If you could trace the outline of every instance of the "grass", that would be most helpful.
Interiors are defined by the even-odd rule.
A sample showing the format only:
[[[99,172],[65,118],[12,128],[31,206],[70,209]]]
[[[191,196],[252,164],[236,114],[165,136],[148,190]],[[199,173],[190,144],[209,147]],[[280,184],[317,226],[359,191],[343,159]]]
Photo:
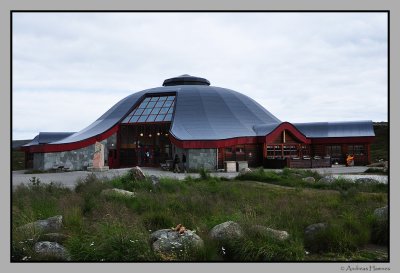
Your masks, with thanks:
[[[204,249],[196,252],[186,251],[171,259],[183,261],[298,261],[309,260],[303,240],[305,227],[313,223],[326,222],[333,227],[323,236],[324,242],[328,247],[321,253],[312,251],[316,261],[328,253],[341,260],[346,255],[356,255],[364,245],[376,241],[385,244],[379,232],[385,233],[374,221],[372,216],[374,209],[387,205],[387,194],[383,191],[373,193],[350,189],[339,191],[328,189],[314,188],[308,184],[297,187],[291,187],[288,181],[294,177],[300,182],[303,175],[316,175],[316,173],[285,170],[280,174],[275,174],[256,172],[257,177],[271,181],[271,183],[260,183],[247,180],[225,181],[205,175],[198,179],[190,178],[184,181],[162,178],[157,186],[153,186],[150,180],[136,181],[128,174],[111,180],[100,180],[92,175],[80,181],[75,189],[71,190],[58,185],[43,185],[36,180],[28,186],[19,186],[13,191],[12,218],[13,235],[12,242],[12,259],[20,262],[25,256],[32,260],[40,260],[31,250],[33,243],[39,235],[26,235],[16,232],[15,228],[32,221],[45,218],[59,214],[63,215],[64,228],[62,232],[70,237],[63,245],[71,252],[72,261],[159,261],[160,257],[152,252],[149,241],[149,234],[158,229],[170,228],[180,223],[193,230],[204,240]],[[211,240],[208,234],[213,226],[229,220],[236,221],[246,230],[253,225],[261,225],[281,230],[286,230],[290,235],[289,239],[283,242],[247,231],[240,241],[232,241],[222,245]],[[103,196],[101,190],[115,187],[133,191],[137,194],[135,198],[118,198]]]
[[[12,170],[24,170],[25,168],[25,152],[17,150],[12,150]]]
[[[387,169],[385,172],[382,168],[368,168],[364,173],[380,174],[387,175],[388,173]]]
[[[371,145],[371,158],[372,162],[378,162],[381,158],[385,161],[389,160],[388,159],[389,145],[388,141],[389,131],[389,126],[387,122],[381,122],[379,123],[374,123],[375,139],[373,143]]]

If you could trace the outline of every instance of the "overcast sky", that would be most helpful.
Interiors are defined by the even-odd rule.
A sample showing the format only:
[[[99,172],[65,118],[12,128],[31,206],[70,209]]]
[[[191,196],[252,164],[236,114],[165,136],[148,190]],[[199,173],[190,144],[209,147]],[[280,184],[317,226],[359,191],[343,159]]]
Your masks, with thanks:
[[[137,91],[162,85],[164,79],[184,74],[207,78],[212,85],[232,89],[252,97],[282,121],[299,122],[364,120],[387,121],[387,15],[383,13],[13,13],[13,139],[31,139],[40,132],[70,132],[79,131],[94,121],[121,99]]]

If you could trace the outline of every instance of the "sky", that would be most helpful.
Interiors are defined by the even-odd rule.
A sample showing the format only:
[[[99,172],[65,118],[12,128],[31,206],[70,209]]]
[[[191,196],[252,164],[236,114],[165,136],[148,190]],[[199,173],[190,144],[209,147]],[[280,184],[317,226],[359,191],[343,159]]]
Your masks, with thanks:
[[[12,140],[31,139],[41,132],[75,132],[84,129],[120,100],[133,93],[149,88],[161,86],[165,79],[185,74],[206,78],[215,86],[229,88],[251,97],[282,121],[295,123],[305,122],[364,120],[387,121],[388,103],[387,13],[228,13],[134,13],[14,13],[12,33]]]

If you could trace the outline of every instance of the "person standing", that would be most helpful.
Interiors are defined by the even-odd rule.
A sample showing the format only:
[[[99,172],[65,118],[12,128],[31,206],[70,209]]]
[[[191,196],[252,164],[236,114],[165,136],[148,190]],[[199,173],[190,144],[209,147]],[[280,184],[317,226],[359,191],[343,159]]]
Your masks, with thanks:
[[[184,153],[182,153],[182,168],[185,173],[187,173],[186,166],[186,157]]]
[[[174,173],[177,172],[179,173],[180,171],[179,165],[180,161],[178,154],[176,154],[174,160],[174,164],[173,171]]]

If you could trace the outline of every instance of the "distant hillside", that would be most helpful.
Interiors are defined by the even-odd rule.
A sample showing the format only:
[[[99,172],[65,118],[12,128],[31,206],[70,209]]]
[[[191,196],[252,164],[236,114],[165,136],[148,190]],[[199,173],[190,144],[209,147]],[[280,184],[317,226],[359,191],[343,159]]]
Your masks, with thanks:
[[[374,126],[375,135],[376,135],[374,143],[372,143],[371,148],[371,158],[372,162],[375,162],[381,160],[379,159],[388,160],[389,146],[388,140],[389,132],[389,126],[388,122],[374,122],[373,126]]]
[[[33,140],[13,140],[12,143],[12,148],[13,150],[18,148],[30,142],[31,141]]]

